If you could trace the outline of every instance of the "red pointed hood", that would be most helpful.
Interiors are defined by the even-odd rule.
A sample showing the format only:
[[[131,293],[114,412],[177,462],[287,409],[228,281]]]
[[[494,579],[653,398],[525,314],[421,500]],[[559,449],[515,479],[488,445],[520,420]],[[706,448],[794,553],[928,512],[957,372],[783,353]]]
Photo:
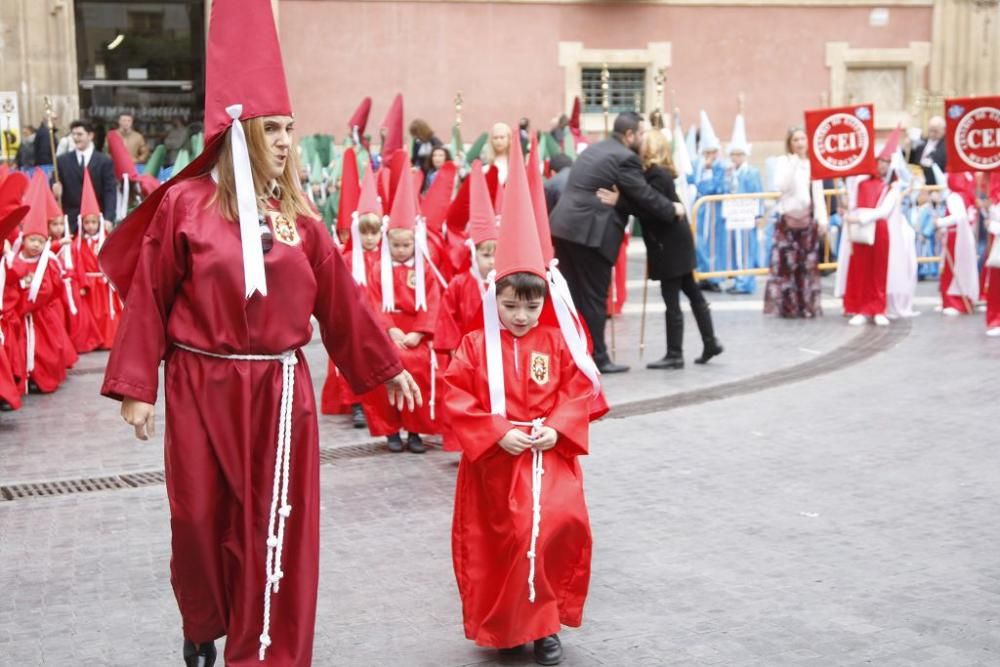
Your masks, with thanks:
[[[970,172],[953,172],[948,174],[947,185],[949,190],[961,196],[967,208],[975,206],[976,200],[976,188],[975,179],[970,176]]]
[[[554,257],[554,251],[552,243],[544,187],[538,159],[538,140],[537,135],[532,142],[527,165],[527,178],[532,200],[533,210],[538,230],[539,240],[546,267]]]
[[[134,162],[120,134],[116,131],[111,131],[107,133],[106,139],[110,155],[114,166],[116,178],[120,181],[126,173],[132,181],[136,179],[137,171]]]
[[[471,166],[469,194],[469,210],[468,235],[474,245],[499,238],[495,212],[490,197],[488,187],[480,161],[476,159]]]
[[[163,197],[169,188],[187,179],[207,173],[216,160],[224,136],[232,121],[226,110],[231,105],[242,105],[240,120],[269,115],[292,115],[276,28],[270,0],[213,0],[207,40],[205,111],[204,116],[205,145],[203,151],[178,174],[153,191],[116,229],[105,242],[99,258],[102,270],[125,299],[128,292],[138,259],[143,237]]]
[[[341,188],[336,226],[337,230],[346,230],[350,229],[353,214],[358,210],[358,205],[360,200],[361,188],[358,175],[357,159],[353,148],[348,148],[343,152],[342,161]]]
[[[402,160],[404,177],[400,178],[392,204],[388,229],[414,229],[418,213],[416,193],[414,189],[413,179],[408,176],[410,169],[409,157],[404,155]]]
[[[568,126],[577,133],[580,131],[580,125],[581,103],[579,96],[574,97],[573,105],[569,119]]]
[[[366,166],[357,208],[359,215],[363,215],[369,213],[375,213],[381,218],[383,214],[382,204],[378,194],[377,183],[377,179],[369,162]]]
[[[16,235],[16,231],[20,223],[29,212],[30,208],[24,201],[26,192],[29,187],[29,179],[22,173],[14,171],[0,180],[0,246],[2,241]]]
[[[371,108],[372,102],[371,97],[365,97],[360,103],[348,122],[348,129],[353,134],[356,130],[357,136],[363,139]]]
[[[38,235],[48,239],[49,235],[46,214],[47,210],[45,189],[49,186],[42,170],[36,170],[24,195],[24,204],[31,207],[23,221],[21,230],[24,237]]]
[[[514,273],[529,272],[545,279],[546,270],[538,235],[538,229],[534,217],[533,207],[518,134],[514,134],[510,157],[507,182],[504,191],[500,226],[502,231],[497,247],[495,267],[497,280]]]
[[[449,206],[446,217],[446,223],[450,233],[464,234],[469,220],[470,208],[470,195],[471,177],[467,177],[461,184],[454,198]]]
[[[51,189],[47,187],[45,190],[47,194],[47,201],[46,218],[49,220],[63,216],[64,213],[55,196]],[[89,182],[89,172],[85,171],[86,175],[85,180]]]
[[[452,162],[446,162],[438,171],[434,180],[430,187],[421,199],[421,209],[426,218],[428,229],[439,234],[445,222],[452,199],[452,193],[454,189],[454,183],[457,176],[457,166]]]
[[[84,170],[84,174],[81,198],[80,211],[81,218],[87,215],[95,214],[101,217],[101,210],[98,204],[96,196],[88,170]]]
[[[404,147],[404,135],[403,124],[404,120],[403,99],[402,94],[397,94],[393,100],[380,127],[385,132],[381,152],[383,156],[391,154]]]
[[[886,139],[884,146],[876,158],[880,160],[891,161],[894,153],[898,150],[902,132],[901,126],[897,126]]]

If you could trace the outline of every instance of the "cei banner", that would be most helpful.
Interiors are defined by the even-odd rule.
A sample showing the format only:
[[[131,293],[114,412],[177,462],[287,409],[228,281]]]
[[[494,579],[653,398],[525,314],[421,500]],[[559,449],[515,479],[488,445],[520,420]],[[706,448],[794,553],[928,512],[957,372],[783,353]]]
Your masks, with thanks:
[[[805,111],[805,123],[809,146],[809,154],[812,180],[842,177],[874,173],[876,169],[874,147],[873,104],[863,104],[844,107]]]

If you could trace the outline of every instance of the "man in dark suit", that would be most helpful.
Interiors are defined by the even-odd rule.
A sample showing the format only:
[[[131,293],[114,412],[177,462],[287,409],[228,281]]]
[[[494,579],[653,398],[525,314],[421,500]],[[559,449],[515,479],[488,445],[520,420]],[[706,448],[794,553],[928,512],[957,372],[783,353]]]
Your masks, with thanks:
[[[947,157],[946,144],[944,138],[946,127],[945,119],[939,116],[931,117],[928,123],[927,138],[922,141],[915,143],[910,153],[909,163],[921,166],[924,172],[925,182],[930,185],[936,184],[932,166],[935,162],[944,173]]]
[[[60,200],[64,212],[68,217],[71,232],[76,233],[77,229],[83,183],[83,168],[87,169],[105,220],[114,220],[117,200],[117,183],[112,161],[108,156],[95,150],[93,128],[86,122],[78,120],[71,124],[70,136],[74,146],[74,150],[57,157],[59,181],[53,185],[53,192]]]
[[[572,168],[564,191],[552,213],[550,223],[555,252],[575,303],[581,312],[591,334],[595,362],[602,373],[626,372],[629,367],[614,363],[608,354],[604,339],[604,332],[607,315],[607,299],[612,273],[624,237],[627,218],[630,212],[639,211],[671,221],[678,215],[683,215],[683,208],[649,186],[645,180],[638,154],[641,117],[633,112],[625,112],[616,117],[612,137],[592,145],[582,152]],[[621,195],[617,207],[604,206],[595,193],[601,188],[618,190]]]

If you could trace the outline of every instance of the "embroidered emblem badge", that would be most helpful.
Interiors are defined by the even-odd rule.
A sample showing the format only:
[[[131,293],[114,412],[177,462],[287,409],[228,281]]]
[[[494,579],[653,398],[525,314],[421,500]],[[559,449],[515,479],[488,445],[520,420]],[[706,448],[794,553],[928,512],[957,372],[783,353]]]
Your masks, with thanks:
[[[299,244],[301,240],[294,222],[289,220],[279,213],[269,212],[268,214],[271,219],[274,234],[277,240],[287,245],[294,246]]]
[[[408,287],[415,289],[416,283],[416,278],[414,269],[407,272],[407,283]]]
[[[549,355],[533,352],[530,361],[530,372],[531,378],[537,385],[544,385],[548,383],[549,379]]]

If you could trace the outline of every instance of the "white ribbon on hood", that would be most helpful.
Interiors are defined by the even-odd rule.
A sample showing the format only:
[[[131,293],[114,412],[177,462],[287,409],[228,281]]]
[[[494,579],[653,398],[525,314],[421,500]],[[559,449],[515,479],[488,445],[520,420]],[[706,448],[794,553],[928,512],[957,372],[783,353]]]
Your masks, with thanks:
[[[249,299],[257,290],[263,296],[267,296],[267,289],[259,222],[258,210],[246,135],[239,119],[244,108],[240,103],[225,108],[232,121],[230,135],[241,238],[245,288],[245,298]]]

